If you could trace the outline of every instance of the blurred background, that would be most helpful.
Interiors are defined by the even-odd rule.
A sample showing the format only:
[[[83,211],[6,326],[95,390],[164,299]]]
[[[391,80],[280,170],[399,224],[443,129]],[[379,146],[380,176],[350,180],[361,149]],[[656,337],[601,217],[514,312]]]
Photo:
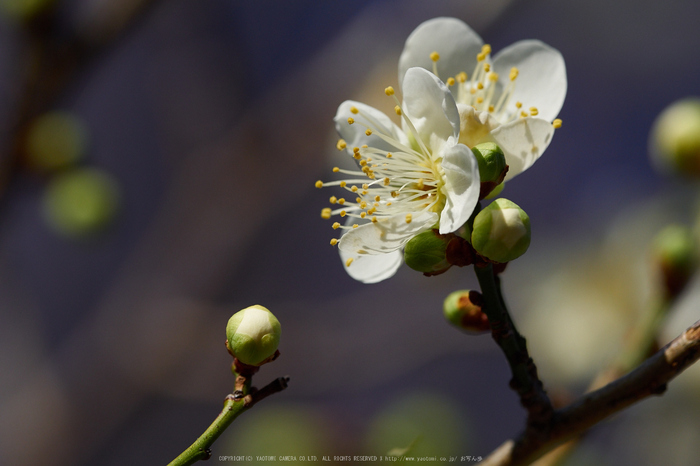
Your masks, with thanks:
[[[377,455],[416,442],[415,454],[484,456],[523,427],[524,411],[508,387],[508,366],[489,335],[467,335],[449,326],[442,315],[442,300],[452,290],[478,287],[471,268],[455,269],[431,279],[404,267],[390,281],[364,286],[347,276],[330,240],[334,232],[319,214],[331,193],[313,188],[317,179],[329,179],[338,154],[332,119],[340,102],[352,98],[380,107],[386,104],[382,90],[396,83],[398,57],[408,34],[422,21],[444,15],[464,19],[497,51],[520,39],[538,38],[563,52],[570,88],[560,117],[564,123],[543,158],[502,193],[528,211],[534,232],[530,252],[509,266],[503,277],[506,297],[551,393],[578,394],[620,349],[625,333],[655,290],[648,260],[648,241],[668,222],[695,222],[697,185],[657,173],[648,158],[648,135],[655,117],[674,100],[700,93],[700,3],[690,0],[555,1],[551,0],[412,0],[312,1],[0,0],[0,465],[81,465],[166,464],[187,447],[213,420],[234,384],[224,343],[226,320],[238,310],[258,302],[274,312],[283,325],[280,360],[263,368],[254,380],[258,387],[281,375],[291,376],[290,387],[247,412],[214,444],[212,462],[220,455]],[[700,452],[700,376],[684,373],[663,397],[649,400],[598,426],[581,444],[568,464],[689,464]],[[670,320],[664,337],[669,339],[699,318],[697,285],[693,283]]]

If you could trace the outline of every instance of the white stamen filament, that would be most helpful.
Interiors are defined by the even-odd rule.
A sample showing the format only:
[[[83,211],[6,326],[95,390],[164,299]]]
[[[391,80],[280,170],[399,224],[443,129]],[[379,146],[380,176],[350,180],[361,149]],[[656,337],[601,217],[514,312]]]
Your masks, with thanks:
[[[369,115],[353,107],[351,112],[359,118],[353,119],[353,124],[362,126],[368,130],[367,134],[378,137],[392,147],[391,151],[365,146],[353,149],[354,156],[358,163],[360,170],[353,170],[334,168],[334,172],[351,176],[347,179],[319,183],[318,187],[340,186],[356,196],[354,202],[344,200],[342,204],[335,196],[330,199],[332,204],[338,203],[342,206],[333,210],[325,208],[322,213],[323,219],[336,216],[365,219],[374,222],[400,214],[406,216],[405,221],[409,223],[415,214],[424,211],[435,211],[444,205],[444,196],[440,191],[442,186],[440,160],[433,160],[431,152],[419,135],[410,119],[401,109],[399,101],[393,94],[393,89],[387,88],[387,94],[395,99],[399,114],[406,124],[409,135],[415,141],[417,148],[410,147],[398,140]],[[355,229],[358,225],[341,225],[335,221],[333,229]],[[347,147],[339,142],[338,147]]]

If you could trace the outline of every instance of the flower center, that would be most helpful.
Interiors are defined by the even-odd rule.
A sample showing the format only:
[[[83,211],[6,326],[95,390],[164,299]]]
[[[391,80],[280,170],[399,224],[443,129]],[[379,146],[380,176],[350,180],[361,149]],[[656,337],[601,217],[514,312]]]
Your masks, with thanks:
[[[447,79],[446,84],[451,87],[456,85],[456,90],[452,92],[458,103],[469,105],[473,107],[478,111],[484,111],[494,116],[500,124],[505,124],[519,117],[536,116],[539,110],[535,107],[525,108],[520,101],[511,106],[510,101],[514,92],[519,70],[515,67],[511,68],[508,82],[505,87],[499,84],[499,74],[492,71],[492,65],[490,61],[491,46],[485,43],[477,57],[477,63],[471,75],[471,80],[465,71]],[[429,55],[433,63],[433,71],[437,76],[437,63],[440,55],[434,52]]]
[[[404,215],[405,223],[411,223],[414,214],[424,211],[441,212],[446,202],[445,197],[442,192],[444,173],[441,164],[442,158],[435,159],[429,149],[420,138],[409,118],[404,114],[392,87],[385,89],[386,95],[393,96],[397,104],[395,108],[396,113],[403,118],[409,131],[408,142],[399,141],[372,118],[372,116],[352,106],[350,111],[359,117],[357,121],[351,117],[347,123],[364,126],[366,136],[376,135],[394,149],[390,151],[366,145],[352,148],[353,156],[357,161],[358,169],[352,170],[333,168],[333,172],[348,175],[345,179],[327,182],[317,181],[316,188],[336,186],[344,189],[348,194],[344,197],[330,196],[331,207],[324,208],[321,213],[322,218],[329,219],[335,216],[347,217],[351,220],[344,225],[337,221],[331,226],[335,229],[346,229],[357,228],[360,224],[368,221],[375,222],[398,215]],[[347,150],[347,143],[341,138],[337,144],[337,149],[343,151]],[[331,244],[336,245],[338,240],[333,238]]]

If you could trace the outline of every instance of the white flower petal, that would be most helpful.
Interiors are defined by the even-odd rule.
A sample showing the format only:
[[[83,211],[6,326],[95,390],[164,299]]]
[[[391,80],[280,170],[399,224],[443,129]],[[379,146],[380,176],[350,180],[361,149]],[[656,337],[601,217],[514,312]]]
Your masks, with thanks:
[[[415,213],[399,214],[394,216],[380,219],[376,222],[366,223],[350,230],[342,236],[338,244],[339,249],[352,255],[357,254],[384,254],[398,250],[414,236],[432,227],[438,220],[438,214],[431,212],[417,212]],[[411,216],[411,222],[407,224],[406,219],[406,214]]]
[[[429,20],[418,26],[407,39],[402,53],[399,60],[399,83],[402,83],[407,70],[412,67],[420,67],[433,71],[433,63],[430,57],[431,52],[438,52],[440,56],[437,66],[438,75],[443,81],[461,72],[471,73],[476,63],[476,55],[480,53],[483,41],[470,27],[463,22],[455,18],[440,17]]]
[[[458,138],[460,127],[459,113],[453,97],[446,85],[430,72],[422,68],[411,68],[406,72],[403,84],[403,93],[404,97],[403,110],[414,126],[420,137],[434,152],[438,151],[441,145],[450,137]],[[409,130],[404,122],[404,131],[409,134]]]
[[[475,157],[469,148],[462,144],[456,144],[450,147],[446,147],[443,153],[442,167],[445,173],[445,184],[442,190],[446,196],[446,205],[441,213],[439,231],[442,235],[458,230],[469,218],[479,200],[480,188],[478,165]]]
[[[393,251],[387,254],[373,255],[369,255],[351,254],[342,250],[338,250],[346,271],[353,279],[367,284],[376,283],[389,278],[394,275],[403,262],[403,256],[400,250]],[[352,263],[347,267],[346,263],[349,258],[353,259]]]
[[[398,126],[387,116],[382,112],[364,103],[347,100],[340,105],[334,118],[337,132],[347,143],[346,151],[352,156],[354,147],[360,147],[365,144],[381,150],[394,151],[394,147],[375,134],[367,136],[366,132],[368,125],[374,133],[380,132],[404,144],[408,144],[408,139]],[[347,123],[349,118],[353,118],[356,122],[352,124]],[[351,111],[354,106],[360,113],[356,114]]]
[[[524,40],[513,44],[499,52],[494,58],[493,63],[494,71],[499,74],[499,81],[507,80],[512,67],[518,68],[519,74],[515,81],[515,90],[511,98],[511,102],[521,101],[524,108],[536,107],[540,118],[551,121],[557,116],[563,104],[567,90],[567,82],[566,69],[563,57],[559,51],[538,40]]]
[[[543,153],[551,141],[554,131],[553,125],[545,119],[529,117],[519,119],[495,129],[491,134],[495,142],[503,150],[509,169],[504,181],[507,181],[529,168]]]

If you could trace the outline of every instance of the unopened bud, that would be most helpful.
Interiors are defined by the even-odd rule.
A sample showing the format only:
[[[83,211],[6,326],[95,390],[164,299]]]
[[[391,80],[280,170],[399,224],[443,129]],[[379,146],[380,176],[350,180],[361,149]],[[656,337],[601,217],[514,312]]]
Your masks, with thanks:
[[[658,234],[653,242],[652,253],[654,259],[661,271],[666,291],[672,296],[676,296],[683,288],[694,271],[697,265],[695,246],[692,235],[689,229],[681,225],[669,225]]]
[[[652,128],[650,139],[650,152],[661,167],[667,170],[692,177],[700,177],[700,98],[688,98],[676,102],[667,107],[657,118]]]
[[[442,273],[449,269],[451,265],[447,260],[446,253],[448,245],[453,235],[440,235],[437,230],[429,230],[415,236],[408,241],[404,250],[404,262],[411,268],[417,271],[430,275],[434,275]]]
[[[530,243],[531,233],[529,217],[521,208],[511,201],[499,197],[488,206],[481,210],[474,220],[472,235],[472,247],[483,257],[494,262],[503,263],[511,261],[519,257],[527,251]]]
[[[481,185],[480,198],[482,199],[489,195],[493,190],[503,182],[508,169],[504,154],[498,145],[492,142],[485,142],[477,145],[471,149],[477,161],[479,170]]]
[[[483,298],[479,292],[471,290],[460,290],[452,293],[444,300],[443,309],[445,318],[453,325],[461,329],[476,332],[482,332],[490,330],[490,327],[487,316],[482,312]]]
[[[276,353],[281,333],[281,326],[277,318],[265,307],[258,305],[253,305],[238,312],[229,319],[226,329],[227,340],[229,351],[242,363],[253,366],[258,366],[270,360]]]

